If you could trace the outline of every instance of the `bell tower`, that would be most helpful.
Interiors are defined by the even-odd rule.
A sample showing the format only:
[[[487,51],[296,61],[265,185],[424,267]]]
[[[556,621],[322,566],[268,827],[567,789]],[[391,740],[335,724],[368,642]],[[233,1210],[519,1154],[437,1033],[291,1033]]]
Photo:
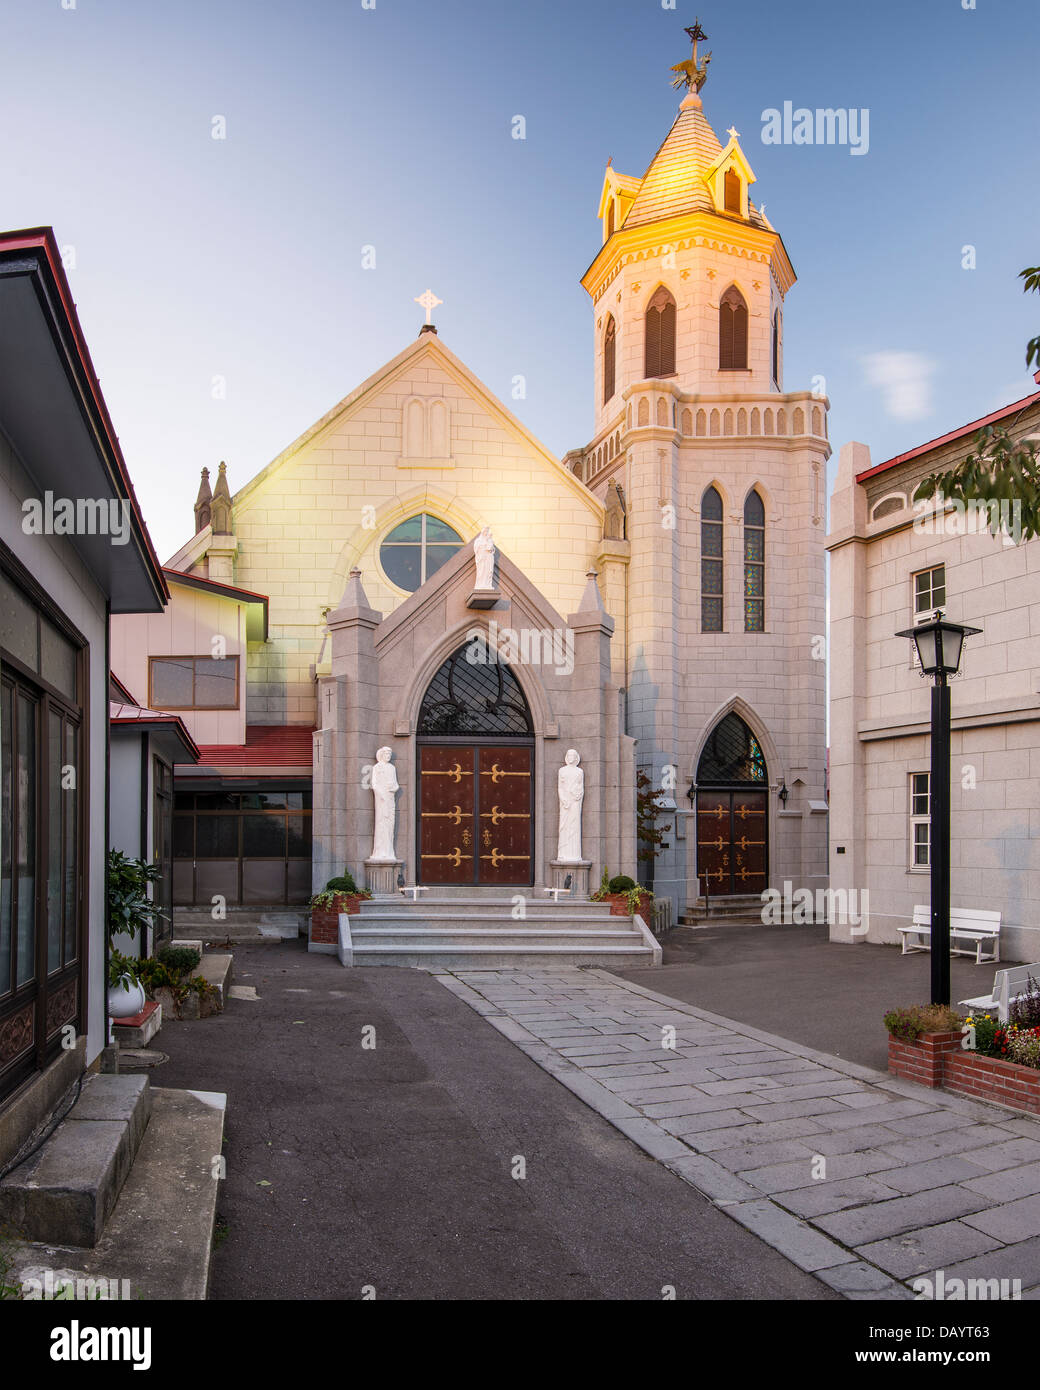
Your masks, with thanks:
[[[642,178],[626,177],[607,164],[600,201],[601,246],[581,281],[593,304],[595,429],[591,443],[567,455],[566,463],[605,504],[607,516],[597,568],[606,604],[626,635],[614,677],[626,691],[626,731],[637,739],[636,761],[660,792],[664,843],[653,863],[653,890],[681,911],[703,892],[694,811],[700,754],[728,709],[737,711],[763,755],[765,826],[761,844],[770,883],[790,880],[813,889],[826,884],[824,533],[827,399],[820,393],[784,390],[782,311],[796,277],[781,236],[751,194],[757,178],[732,126],[723,144],[704,113],[701,94],[713,54],[698,51],[707,36],[697,22],[687,30],[692,55],[671,67],[673,86],[684,91],[675,120]],[[730,892],[747,868],[740,845],[724,850]]]

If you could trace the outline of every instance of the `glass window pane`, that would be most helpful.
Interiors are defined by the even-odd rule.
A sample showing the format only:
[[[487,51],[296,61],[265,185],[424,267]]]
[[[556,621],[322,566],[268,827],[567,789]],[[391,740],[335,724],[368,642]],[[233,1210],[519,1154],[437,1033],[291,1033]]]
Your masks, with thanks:
[[[764,576],[764,568],[759,565],[748,565],[745,570],[745,594],[748,598],[759,597],[763,594]]]
[[[239,816],[206,816],[200,815],[197,819],[197,858],[226,858],[237,857],[239,853],[238,841]]]
[[[47,764],[48,814],[46,905],[47,927],[47,969],[49,974],[61,967],[63,886],[61,873],[63,844],[62,823],[62,806],[64,793],[62,789],[62,722],[59,715],[52,711],[48,714],[48,760]]]
[[[459,545],[437,545],[428,547],[426,551],[427,579],[459,550]]]
[[[704,559],[702,563],[702,592],[706,595],[718,595],[722,594],[723,574],[722,560]]]
[[[6,576],[0,574],[0,645],[8,650],[10,654],[34,671],[39,668],[39,660],[36,610],[25,596],[11,582]]]
[[[702,601],[702,630],[706,632],[722,632],[722,599],[714,597],[704,597]]]
[[[35,977],[35,950],[36,946],[35,901],[37,866],[37,849],[35,840],[37,779],[36,736],[37,707],[35,702],[21,695],[18,699],[17,728],[16,778],[15,868],[17,883],[16,964],[16,987],[26,983]]]
[[[221,660],[210,658],[195,658],[195,683],[194,704],[195,708],[236,708],[238,703],[238,658],[229,657]]]
[[[745,534],[745,561],[762,562],[764,558],[764,531],[757,529],[746,529]]]
[[[418,545],[412,546],[396,546],[384,544],[380,553],[381,562],[388,579],[398,587],[413,593],[421,584],[421,549]]]
[[[243,817],[243,857],[285,857],[286,849],[286,818],[281,815],[248,815]]]
[[[196,808],[200,811],[238,811],[240,799],[239,794],[227,792],[213,792],[196,794],[195,801]],[[179,800],[177,809],[181,809]]]
[[[386,543],[405,542],[420,542],[422,538],[422,515],[410,518],[401,523],[390,532],[386,538]]]
[[[721,559],[723,555],[723,528],[720,524],[710,523],[703,523],[701,528],[702,556]]]
[[[462,538],[451,527],[434,517],[426,516],[426,537],[427,543],[453,543],[456,550],[462,543]]]
[[[194,847],[195,819],[193,815],[180,814],[173,817],[173,853],[176,858],[194,858]]]
[[[67,787],[62,792],[65,818],[64,879],[64,961],[66,965],[79,955],[78,928],[79,886],[78,837],[79,775],[79,728],[66,722],[65,729],[65,766],[75,769],[75,785]]]
[[[292,815],[288,816],[288,857],[299,858],[309,857],[311,853],[311,816]]]
[[[270,811],[286,809],[286,793],[282,791],[268,791],[266,792],[254,792],[241,794],[241,804],[243,810],[265,810]]]
[[[4,685],[0,691],[0,998],[11,990],[11,954],[13,897],[12,890],[13,788],[13,692],[10,686]]]
[[[151,679],[150,704],[156,708],[186,708],[191,706],[193,689],[193,659],[187,658],[151,658]]]
[[[304,794],[301,790],[300,792],[290,792],[285,794],[287,804],[290,809],[299,810],[304,808]]]
[[[40,672],[43,679],[72,701],[76,698],[76,648],[51,624],[41,617],[40,628],[40,641],[41,645]]]

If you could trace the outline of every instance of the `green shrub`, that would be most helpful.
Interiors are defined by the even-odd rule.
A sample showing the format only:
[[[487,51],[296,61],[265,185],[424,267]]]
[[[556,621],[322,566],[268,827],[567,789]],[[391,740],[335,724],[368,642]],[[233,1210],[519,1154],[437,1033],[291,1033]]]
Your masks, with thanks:
[[[611,893],[628,893],[638,888],[637,883],[630,876],[624,875],[617,875],[609,880],[608,888]]]
[[[914,1040],[927,1033],[960,1031],[963,1025],[963,1019],[955,1010],[943,1005],[915,1005],[908,1009],[890,1010],[884,1017],[884,1023],[889,1034],[905,1041]]]
[[[172,972],[179,976],[185,972],[194,969],[199,963],[201,959],[201,952],[195,948],[185,947],[164,946],[158,953],[157,959]]]
[[[986,1015],[977,1015],[973,1013],[970,1020],[974,1028],[975,1040],[975,1051],[984,1055],[999,1055],[997,1035],[1000,1034],[1002,1042],[1004,1032],[996,1019]]]
[[[325,887],[325,891],[354,895],[358,894],[359,890],[353,877],[348,871],[342,875],[329,879]]]

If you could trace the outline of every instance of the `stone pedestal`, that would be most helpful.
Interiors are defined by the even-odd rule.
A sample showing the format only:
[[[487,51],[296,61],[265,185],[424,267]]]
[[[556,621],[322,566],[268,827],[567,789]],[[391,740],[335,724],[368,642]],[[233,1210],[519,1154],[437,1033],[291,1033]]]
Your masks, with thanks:
[[[398,897],[397,880],[405,862],[400,860],[381,860],[365,859],[366,885],[375,898]]]
[[[477,589],[472,590],[465,603],[468,609],[489,609],[494,607],[501,597],[500,591],[496,589]]]
[[[561,900],[589,900],[589,878],[592,861],[583,861],[576,863],[568,863],[556,860],[551,862],[552,880],[550,886],[556,889],[562,889],[569,874],[572,880],[569,894],[561,896]]]

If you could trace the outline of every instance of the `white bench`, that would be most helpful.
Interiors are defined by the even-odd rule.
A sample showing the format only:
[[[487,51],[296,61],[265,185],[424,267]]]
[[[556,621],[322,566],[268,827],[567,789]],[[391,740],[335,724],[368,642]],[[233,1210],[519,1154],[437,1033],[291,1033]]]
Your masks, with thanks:
[[[1003,969],[995,973],[991,995],[959,1001],[958,1008],[972,1012],[979,1011],[985,1012],[996,1008],[999,1023],[1008,1023],[1010,1006],[1015,999],[1027,993],[1029,978],[1040,983],[1040,962]]]
[[[952,908],[950,912],[950,946],[952,955],[974,955],[977,964],[999,962],[999,939],[1001,913],[988,910]],[[930,950],[931,910],[928,905],[917,905],[914,909],[912,924],[898,927],[902,940],[903,955],[915,950]],[[958,939],[972,944],[960,947],[955,944]],[[991,947],[991,954],[983,955],[983,947]]]

